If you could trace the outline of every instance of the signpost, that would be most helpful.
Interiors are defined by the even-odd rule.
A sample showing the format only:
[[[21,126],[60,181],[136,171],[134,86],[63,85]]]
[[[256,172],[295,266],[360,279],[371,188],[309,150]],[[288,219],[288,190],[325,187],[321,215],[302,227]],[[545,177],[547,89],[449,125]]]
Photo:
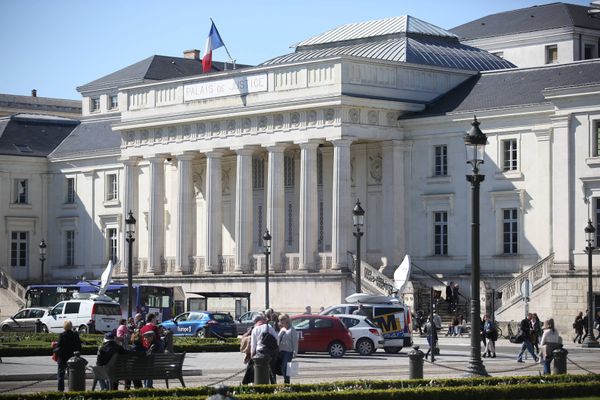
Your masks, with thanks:
[[[521,285],[521,294],[524,301],[524,313],[526,318],[529,312],[529,302],[531,295],[533,291],[533,285],[531,281],[527,278],[524,279]]]

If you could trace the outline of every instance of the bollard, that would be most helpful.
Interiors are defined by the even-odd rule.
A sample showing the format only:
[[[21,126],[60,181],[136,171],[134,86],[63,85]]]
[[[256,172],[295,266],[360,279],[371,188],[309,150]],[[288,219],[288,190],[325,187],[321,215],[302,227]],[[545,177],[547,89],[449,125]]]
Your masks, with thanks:
[[[85,391],[86,370],[86,366],[89,362],[80,356],[80,352],[74,352],[74,356],[67,361],[68,371],[68,391]]]
[[[559,348],[552,351],[553,359],[552,375],[565,374],[567,373],[567,357],[568,351],[563,348]]]
[[[270,357],[266,356],[262,357],[256,357],[256,355],[253,359],[254,365],[254,384],[270,384]]]
[[[424,353],[419,350],[419,346],[414,346],[412,351],[408,353],[409,361],[409,379],[423,379],[423,365]]]
[[[40,319],[37,319],[35,322],[34,332],[37,333],[42,333],[43,331],[43,324]]]

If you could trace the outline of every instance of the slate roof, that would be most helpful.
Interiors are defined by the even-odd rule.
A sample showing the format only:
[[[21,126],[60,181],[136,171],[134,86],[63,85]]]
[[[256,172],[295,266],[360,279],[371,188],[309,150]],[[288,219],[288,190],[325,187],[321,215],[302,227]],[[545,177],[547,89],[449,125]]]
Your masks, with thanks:
[[[600,19],[591,18],[586,14],[590,7],[563,3],[553,3],[525,8],[489,15],[456,27],[450,30],[464,40],[475,39],[544,30],[563,27],[577,27],[600,30]]]
[[[22,156],[35,157],[45,157],[62,142],[79,123],[79,121],[67,118],[28,114],[17,114],[0,119],[0,155]]]
[[[480,49],[461,44],[454,34],[410,16],[401,16],[387,19],[344,25],[299,43],[293,53],[280,56],[264,62],[260,65],[272,65],[313,60],[339,56],[347,56],[362,57],[380,60],[409,63],[475,71],[483,71],[516,67],[506,60]]]
[[[84,155],[92,155],[97,156],[118,154],[120,151],[121,139],[121,135],[117,132],[112,131],[111,126],[120,120],[119,116],[100,120],[84,120],[60,144],[49,156],[50,159],[56,159]]]
[[[75,100],[41,97],[26,96],[7,94],[0,94],[0,112],[6,111],[7,114],[14,114],[22,112],[29,112],[37,114],[49,114],[66,113],[76,115],[81,115],[81,100]]]
[[[456,37],[456,35],[448,31],[429,23],[408,15],[404,15],[390,18],[342,25],[324,33],[305,40],[292,47],[300,47],[337,42],[403,33],[414,33],[432,36],[452,37]]]
[[[120,87],[154,81],[198,75],[202,75],[202,67],[201,60],[157,55],[154,55],[143,60],[100,78],[79,87],[76,89],[81,93],[99,90],[114,89]],[[212,61],[212,72],[224,71],[225,66],[224,62]],[[240,64],[236,64],[237,69],[248,67],[248,65]],[[228,63],[226,68],[231,69],[232,65]]]
[[[474,76],[428,105],[424,111],[415,116],[419,117],[441,115],[448,113],[462,112],[509,107],[544,104],[549,102],[542,96],[542,91],[549,88],[600,83],[600,60],[596,59],[566,64],[562,64],[524,69],[489,72],[485,72]]]

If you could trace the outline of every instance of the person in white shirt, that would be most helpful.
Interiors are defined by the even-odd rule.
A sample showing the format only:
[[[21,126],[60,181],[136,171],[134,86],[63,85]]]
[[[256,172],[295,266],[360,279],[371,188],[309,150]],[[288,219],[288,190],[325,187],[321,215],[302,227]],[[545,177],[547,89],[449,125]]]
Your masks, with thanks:
[[[562,338],[555,329],[554,323],[554,319],[547,319],[544,324],[544,332],[542,336],[541,343],[540,359],[543,365],[543,374],[550,374],[550,365],[552,361],[552,351],[558,348],[562,347]]]
[[[279,323],[280,329],[279,334],[279,359],[281,367],[281,371],[284,378],[284,383],[289,384],[290,382],[290,377],[287,372],[288,363],[298,354],[298,340],[299,340],[297,332],[291,324],[290,317],[286,314],[284,314],[279,317]]]
[[[277,333],[273,327],[268,322],[265,316],[262,314],[255,318],[255,324],[251,334],[251,352],[252,358],[258,357],[259,358],[266,357],[270,358],[270,371],[269,375],[271,384],[276,384],[276,377],[274,371],[274,367],[278,361],[278,352],[276,348],[275,350],[266,348],[261,338],[265,332],[273,336],[276,347],[278,347],[279,341],[278,343],[279,338]]]

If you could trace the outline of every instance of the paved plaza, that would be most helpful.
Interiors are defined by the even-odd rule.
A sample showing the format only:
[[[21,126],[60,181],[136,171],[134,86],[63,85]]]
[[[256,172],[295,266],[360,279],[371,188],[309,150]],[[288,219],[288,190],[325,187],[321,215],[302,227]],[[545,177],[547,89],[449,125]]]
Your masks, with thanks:
[[[372,356],[360,356],[351,351],[341,359],[334,359],[324,354],[303,354],[297,359],[300,363],[300,375],[292,380],[297,383],[311,383],[358,379],[408,379],[408,353],[411,349],[404,349],[401,353],[393,355],[387,354],[380,350]],[[57,366],[49,357],[5,357],[0,367],[0,393],[21,393],[56,390],[55,372]],[[228,353],[187,353],[184,365],[184,379],[188,387],[216,384],[222,382],[229,385],[238,385],[242,377],[242,354],[235,352]],[[424,363],[424,377],[435,377],[442,378],[463,376],[469,360],[469,337],[453,338],[441,337],[440,342],[441,354],[436,359],[435,364]],[[540,364],[536,364],[529,357],[523,365],[516,362],[516,354],[521,347],[502,339],[497,342],[497,359],[483,359],[488,373],[493,376],[526,375],[538,375],[541,370]],[[569,342],[564,346],[568,351],[568,373],[573,374],[600,373],[600,349],[584,349]],[[425,350],[426,346],[425,338],[416,338],[415,342]],[[155,388],[165,387],[164,381],[155,381]],[[95,362],[95,356],[84,356],[91,363]],[[170,387],[178,387],[180,382],[170,381]],[[88,379],[86,387],[91,388],[92,380]]]

